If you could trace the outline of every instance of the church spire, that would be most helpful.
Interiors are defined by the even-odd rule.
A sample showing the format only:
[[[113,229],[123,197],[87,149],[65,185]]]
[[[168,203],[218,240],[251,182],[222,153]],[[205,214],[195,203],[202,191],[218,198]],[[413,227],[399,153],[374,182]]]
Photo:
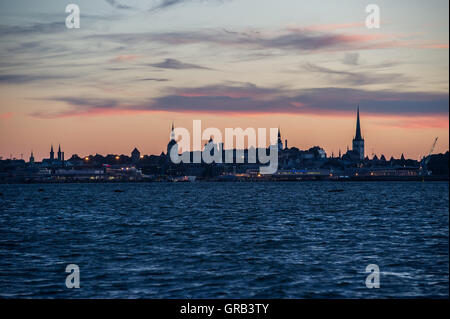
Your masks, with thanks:
[[[31,154],[29,159],[29,163],[34,164],[34,157],[33,150],[31,150]]]
[[[175,147],[176,149],[175,153],[178,154],[178,148],[177,143],[175,139],[174,125],[174,121],[172,121],[172,126],[170,136],[170,140],[167,146],[167,149],[166,158],[168,162],[171,161],[171,156],[170,156],[172,148]]]
[[[278,150],[281,151],[283,150],[283,144],[281,138],[280,126],[278,129],[278,138],[277,142],[278,146]]]
[[[50,160],[53,161],[54,159],[54,153],[53,144],[51,144],[50,156]]]
[[[359,106],[358,104],[357,113],[357,118],[356,131],[355,136],[353,140],[352,149],[359,156],[359,160],[363,160],[364,158],[365,151],[364,150],[364,140],[362,137],[361,133],[360,118]]]
[[[174,140],[175,140],[174,125],[174,121],[172,121],[171,134],[170,133],[171,141]]]
[[[63,154],[61,150],[61,146],[59,143],[57,155],[58,159],[58,161],[62,161],[63,159],[63,155],[61,154]]]
[[[360,124],[360,117],[359,110],[359,106],[358,104],[357,113],[357,120],[356,129],[355,140],[362,140]]]

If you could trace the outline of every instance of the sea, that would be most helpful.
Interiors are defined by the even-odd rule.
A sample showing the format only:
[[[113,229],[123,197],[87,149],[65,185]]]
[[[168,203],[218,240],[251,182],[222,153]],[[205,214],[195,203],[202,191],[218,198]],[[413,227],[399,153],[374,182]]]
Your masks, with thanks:
[[[0,185],[0,298],[449,298],[449,182],[315,182],[260,182],[128,183],[31,184]],[[79,283],[79,288],[71,288],[67,283],[68,275]],[[79,277],[75,280],[69,264],[77,268]]]

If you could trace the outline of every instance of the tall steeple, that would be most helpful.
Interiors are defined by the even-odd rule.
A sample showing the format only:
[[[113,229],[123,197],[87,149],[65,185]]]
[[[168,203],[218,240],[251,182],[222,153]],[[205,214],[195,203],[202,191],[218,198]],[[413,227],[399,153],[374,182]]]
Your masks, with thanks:
[[[172,122],[172,126],[170,136],[170,140],[167,146],[167,161],[170,161],[170,153],[172,148],[175,147],[176,147],[176,152],[178,155],[178,147],[177,143],[175,139],[174,124],[173,120]]]
[[[278,140],[277,142],[278,150],[281,151],[283,150],[283,143],[281,137],[280,126],[278,129]]]
[[[359,106],[358,104],[357,113],[357,120],[356,129],[355,140],[362,140],[361,132],[360,121]]]
[[[174,140],[175,140],[174,125],[174,121],[172,121],[172,124],[170,137],[171,141]]]
[[[58,161],[62,161],[62,155],[61,148],[60,144],[59,144],[57,156],[58,157]]]
[[[364,160],[365,149],[364,140],[362,137],[361,132],[360,117],[359,106],[358,104],[357,113],[357,120],[355,137],[354,137],[352,145],[352,150],[357,153],[360,160]]]
[[[53,161],[54,159],[54,154],[53,145],[51,145],[50,156],[50,161]]]

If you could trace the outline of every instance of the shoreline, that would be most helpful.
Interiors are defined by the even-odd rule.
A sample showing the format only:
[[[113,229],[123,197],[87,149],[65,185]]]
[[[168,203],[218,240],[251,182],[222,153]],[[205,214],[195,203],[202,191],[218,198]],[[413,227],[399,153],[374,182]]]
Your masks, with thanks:
[[[387,177],[380,178],[368,177],[370,178],[360,177],[356,178],[334,179],[321,179],[319,178],[315,179],[311,178],[307,179],[248,179],[225,180],[215,179],[198,179],[194,182],[184,181],[154,180],[116,180],[112,181],[108,180],[96,180],[48,181],[0,181],[0,185],[21,184],[133,184],[156,183],[168,183],[166,184],[179,183],[273,183],[288,182],[292,183],[299,182],[332,182],[336,183],[349,182],[449,182],[449,176],[426,176],[424,177],[409,177],[403,178],[399,177],[385,178]]]

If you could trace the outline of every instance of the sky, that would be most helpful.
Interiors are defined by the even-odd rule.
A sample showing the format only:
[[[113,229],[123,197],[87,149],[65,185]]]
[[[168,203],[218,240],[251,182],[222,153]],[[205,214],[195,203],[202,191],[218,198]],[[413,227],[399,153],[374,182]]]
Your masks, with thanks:
[[[394,0],[386,1],[337,0],[311,1],[287,0],[78,0],[6,1],[0,0],[0,157],[28,158],[32,150],[37,161],[48,157],[50,145],[61,145],[67,159],[73,154],[130,154],[135,146],[144,154],[159,154],[166,149],[172,124],[192,130],[192,120],[202,120],[202,128],[262,128],[281,127],[282,138],[288,140],[288,146],[306,149],[317,145],[323,147],[328,155],[345,152],[355,134],[356,108],[360,106],[362,131],[368,156],[380,155],[418,159],[428,154],[435,137],[439,137],[435,154],[449,149],[449,1]],[[66,6],[71,2],[80,7],[80,29],[66,29]],[[380,28],[367,28],[365,23],[368,3],[375,3],[380,9]]]

